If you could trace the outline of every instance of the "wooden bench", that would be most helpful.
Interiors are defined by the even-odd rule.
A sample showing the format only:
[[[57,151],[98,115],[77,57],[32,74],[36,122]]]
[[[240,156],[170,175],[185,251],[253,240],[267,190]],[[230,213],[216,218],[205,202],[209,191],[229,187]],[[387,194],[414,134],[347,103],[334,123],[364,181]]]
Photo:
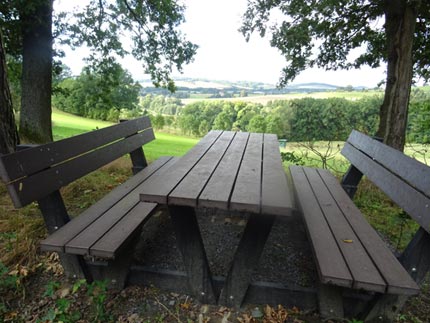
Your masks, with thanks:
[[[154,211],[157,204],[139,202],[139,185],[155,173],[160,173],[171,166],[175,159],[171,157],[163,157],[148,165],[142,148],[143,144],[152,141],[155,137],[148,117],[142,117],[137,119],[123,122],[112,126],[73,137],[0,156],[0,174],[8,189],[11,199],[17,209],[36,201],[42,213],[49,235],[41,244],[41,250],[58,252],[64,269],[69,276],[84,277],[90,281],[94,278],[109,278],[115,286],[120,287],[124,285],[133,250],[130,246],[139,234],[142,225]],[[78,216],[71,220],[68,214],[59,190],[62,187],[111,162],[127,153],[131,156],[134,176],[113,190]],[[90,270],[86,261],[88,257],[92,258],[96,257],[106,260],[109,266],[105,266],[96,273]]]
[[[302,213],[312,247],[320,279],[319,297],[320,313],[325,316],[343,316],[342,294],[355,290],[371,295],[371,299],[366,306],[357,311],[362,319],[369,320],[381,316],[391,319],[393,315],[403,304],[408,296],[419,293],[418,284],[423,280],[430,266],[430,258],[427,254],[430,250],[429,230],[430,226],[430,168],[394,149],[357,131],[352,131],[341,153],[352,163],[340,184],[332,174],[325,170],[291,165],[290,169],[295,189],[295,195]],[[371,227],[351,200],[363,175],[364,175],[416,221],[421,227],[401,257],[397,259],[376,231]]]

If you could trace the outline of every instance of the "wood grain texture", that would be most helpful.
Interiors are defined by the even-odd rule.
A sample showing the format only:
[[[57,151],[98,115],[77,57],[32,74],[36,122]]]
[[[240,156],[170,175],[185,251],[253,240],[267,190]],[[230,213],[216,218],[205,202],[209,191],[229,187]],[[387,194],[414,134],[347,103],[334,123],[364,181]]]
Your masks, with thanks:
[[[213,145],[187,175],[168,196],[168,205],[180,205],[196,207],[197,205],[197,199],[200,194],[224,155],[236,133],[229,131],[222,132],[222,134]]]
[[[204,207],[215,207],[221,209],[228,210],[229,200],[243,156],[249,137],[249,133],[241,132],[237,132],[225,155],[223,157],[215,171],[198,199],[198,205]]]
[[[423,192],[426,196],[430,196],[430,167],[406,155],[399,151],[392,148],[357,131],[353,130],[347,141],[348,143],[371,157],[375,162],[380,164],[394,173],[419,191]]]
[[[263,134],[251,133],[248,142],[233,190],[232,196],[231,196],[229,208],[235,211],[243,211],[255,213],[261,213],[261,184],[262,174]]]
[[[211,131],[195,146],[175,164],[175,167],[170,169],[161,175],[159,176],[155,176],[148,180],[141,188],[141,193],[140,195],[141,201],[157,203],[163,204],[167,204],[167,197],[169,194],[192,169],[196,164],[205,154],[216,141],[222,132],[220,131]]]
[[[331,231],[302,167],[296,166],[290,166],[291,175],[294,183],[295,196],[303,214],[304,219],[314,255],[321,282],[325,284],[332,284],[345,287],[352,287],[353,282],[353,278]]]
[[[430,231],[430,199],[426,196],[411,186],[406,183],[400,178],[389,171],[377,163],[372,159],[346,142],[342,152],[346,158],[384,192],[397,204],[404,210],[428,232]]]
[[[95,243],[90,248],[89,255],[112,259],[116,258],[122,248],[136,235],[140,233],[140,230],[145,221],[149,219],[153,211],[157,205],[153,203],[140,202],[133,208]],[[124,252],[128,253],[131,252],[130,250]]]
[[[378,292],[385,292],[386,284],[368,255],[360,240],[346,219],[337,204],[340,198],[346,198],[340,203],[346,203],[351,200],[346,195],[336,196],[336,201],[329,191],[330,189],[322,179],[318,170],[314,168],[303,167],[304,172],[311,186],[315,196],[326,220],[330,228],[332,235],[340,249],[344,259],[354,280],[352,288]],[[335,185],[340,186],[337,182]]]
[[[261,208],[261,213],[266,214],[285,215],[289,215],[293,207],[292,192],[283,167],[279,150],[278,138],[274,134],[264,134],[264,145],[262,169]]]
[[[387,284],[387,292],[394,294],[416,294],[420,289],[410,276],[377,233],[366,220],[339,184],[336,178],[330,172],[323,170],[317,170],[327,186],[330,192],[335,199],[338,206],[341,210],[345,218],[351,226],[361,243],[366,249],[367,253],[377,267]]]
[[[111,208],[151,175],[155,172],[160,170],[165,167],[166,168],[170,167],[177,160],[171,157],[161,157],[152,163],[146,168],[130,179],[107,194],[103,198],[83,212],[80,216],[76,217],[69,222],[66,227],[60,228],[41,242],[41,249],[45,251],[50,251],[65,252],[64,245],[71,240]]]
[[[47,195],[81,177],[120,157],[136,149],[153,137],[152,130],[139,133],[95,150],[44,170],[27,177],[22,178],[8,185],[16,191],[16,196],[19,200],[14,202],[18,203],[20,206],[24,206]],[[44,183],[44,185],[39,185],[39,183]]]
[[[187,275],[189,288],[194,298],[205,304],[216,304],[216,299],[211,274],[203,243],[195,213],[194,208],[181,206],[169,206],[169,211],[175,233],[178,246],[181,252],[184,265]]]
[[[32,174],[80,155],[117,140],[146,129],[152,133],[149,117],[143,117],[93,131],[54,142],[23,150],[13,154],[0,156],[0,162],[3,166],[5,173],[1,173],[2,178],[6,183],[28,175]],[[147,136],[144,143],[148,142],[155,137]]]
[[[225,283],[219,298],[219,304],[229,307],[235,307],[239,308],[242,304],[251,281],[252,275],[257,267],[266,242],[275,219],[275,215],[269,215],[251,214],[248,220],[241,239],[236,251]]]

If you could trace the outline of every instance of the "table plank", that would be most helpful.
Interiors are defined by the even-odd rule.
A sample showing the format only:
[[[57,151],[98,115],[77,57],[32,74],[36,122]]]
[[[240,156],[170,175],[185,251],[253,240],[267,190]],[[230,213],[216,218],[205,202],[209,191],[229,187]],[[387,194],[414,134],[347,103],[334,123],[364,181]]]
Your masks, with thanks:
[[[196,207],[197,205],[197,199],[200,194],[224,155],[235,135],[235,132],[225,131],[222,134],[211,148],[207,152],[196,165],[168,196],[168,205],[178,205]]]
[[[171,168],[160,176],[153,176],[141,186],[140,197],[141,201],[158,203],[163,204],[167,204],[167,196],[180,182],[210,148],[222,133],[222,131],[210,131],[204,138],[176,163],[174,167]]]
[[[263,134],[251,133],[248,142],[234,187],[230,202],[230,209],[237,211],[244,211],[256,213],[260,213],[261,209],[261,190],[262,160],[262,150]]]
[[[249,137],[249,133],[242,132],[238,132],[234,138],[227,151],[204,189],[198,199],[198,205],[204,207],[213,207],[227,210],[230,196],[243,156]]]
[[[276,135],[272,134],[264,134],[264,147],[262,173],[263,171],[262,180],[262,186],[261,211],[263,214],[288,215],[293,207],[293,202],[290,187],[288,184],[286,175],[282,165],[279,150],[279,144]]]

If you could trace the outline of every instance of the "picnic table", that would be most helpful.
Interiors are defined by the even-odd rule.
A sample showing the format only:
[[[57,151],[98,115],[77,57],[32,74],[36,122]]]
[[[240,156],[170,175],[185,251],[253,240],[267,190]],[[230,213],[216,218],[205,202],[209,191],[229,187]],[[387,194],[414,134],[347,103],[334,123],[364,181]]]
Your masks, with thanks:
[[[229,306],[240,306],[251,281],[251,275],[258,262],[276,216],[290,216],[293,210],[292,190],[289,185],[282,165],[277,135],[227,131],[211,131],[192,149],[177,161],[174,166],[159,174],[154,174],[140,186],[140,201],[167,205],[173,224],[178,246],[182,256],[188,279],[189,290],[199,300],[206,303],[218,303]],[[204,207],[250,214],[219,298],[215,295],[212,278],[196,217],[196,207]]]

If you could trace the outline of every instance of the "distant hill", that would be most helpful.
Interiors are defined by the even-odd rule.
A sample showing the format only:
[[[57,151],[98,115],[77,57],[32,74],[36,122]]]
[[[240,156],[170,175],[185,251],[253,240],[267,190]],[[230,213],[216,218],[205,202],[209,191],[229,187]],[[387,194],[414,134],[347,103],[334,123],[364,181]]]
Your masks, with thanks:
[[[295,93],[307,93],[331,91],[341,90],[346,88],[340,86],[324,83],[318,83],[316,82],[291,84],[284,88],[278,89],[274,84],[270,84],[259,82],[240,81],[238,82],[191,78],[176,78],[175,82],[177,89],[174,95],[163,89],[155,88],[150,80],[141,80],[139,81],[143,88],[142,95],[153,94],[171,95],[180,98],[190,98],[200,96],[207,98],[226,98],[243,97],[251,95],[275,95]],[[362,90],[366,87],[358,87],[356,88],[348,87],[348,90]]]

